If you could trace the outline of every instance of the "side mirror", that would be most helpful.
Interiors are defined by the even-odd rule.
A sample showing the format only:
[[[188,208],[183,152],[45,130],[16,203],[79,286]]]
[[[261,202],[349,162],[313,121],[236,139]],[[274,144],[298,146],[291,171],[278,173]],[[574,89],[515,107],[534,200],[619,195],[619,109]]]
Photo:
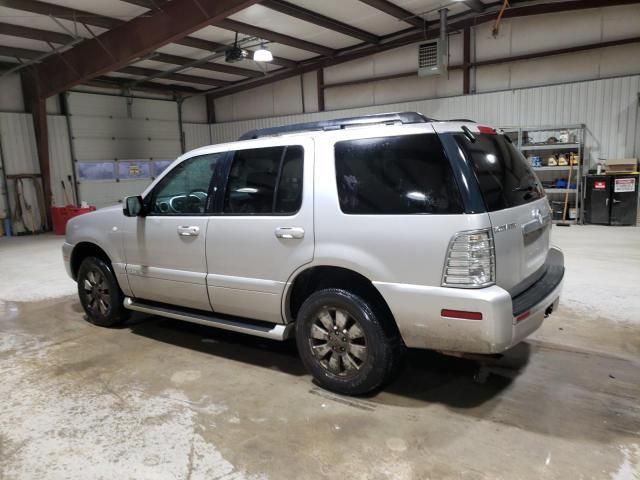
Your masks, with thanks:
[[[144,208],[143,200],[141,196],[129,196],[124,199],[123,206],[123,214],[128,217],[133,217],[142,216]]]

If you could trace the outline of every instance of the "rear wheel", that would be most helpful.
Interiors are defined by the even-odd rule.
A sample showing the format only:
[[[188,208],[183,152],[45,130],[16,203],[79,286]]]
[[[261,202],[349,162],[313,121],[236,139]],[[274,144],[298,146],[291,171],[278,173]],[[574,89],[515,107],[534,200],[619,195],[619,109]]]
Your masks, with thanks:
[[[118,285],[111,266],[98,257],[87,257],[82,262],[79,269],[77,282],[79,298],[90,322],[100,326],[109,327],[117,325],[127,319],[130,312],[123,307],[124,295]]]
[[[344,290],[336,289],[326,289],[314,293],[302,305],[297,318],[296,337],[298,349],[304,364],[321,386],[341,394],[354,395],[363,394],[378,388],[393,377],[397,370],[398,360],[401,354],[401,343],[397,335],[385,331],[383,322],[390,320],[385,318],[383,310],[371,304],[362,298]]]

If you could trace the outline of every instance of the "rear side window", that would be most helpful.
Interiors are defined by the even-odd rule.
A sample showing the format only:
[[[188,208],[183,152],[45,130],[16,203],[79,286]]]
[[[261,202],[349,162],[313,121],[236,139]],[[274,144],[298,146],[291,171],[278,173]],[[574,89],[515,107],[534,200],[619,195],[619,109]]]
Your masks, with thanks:
[[[439,140],[435,134],[421,134],[415,135],[361,139],[338,142],[335,145],[335,160],[340,209],[347,214],[451,214],[463,212],[462,201],[449,164]]]
[[[304,152],[301,146],[279,146],[235,151],[227,184],[224,202],[224,214],[252,215],[293,214],[300,209],[302,198],[302,179]]]
[[[475,171],[484,200],[488,211],[496,211],[525,204],[544,197],[544,191],[535,174],[523,156],[517,149],[504,135],[488,134],[477,134],[475,141],[471,141],[468,137],[461,133],[454,136],[458,144],[468,156]]]

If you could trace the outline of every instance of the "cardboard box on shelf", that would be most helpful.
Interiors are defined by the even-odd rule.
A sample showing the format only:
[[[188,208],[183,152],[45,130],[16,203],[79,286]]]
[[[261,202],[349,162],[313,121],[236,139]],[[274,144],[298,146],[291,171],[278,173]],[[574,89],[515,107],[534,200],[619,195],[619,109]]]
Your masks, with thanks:
[[[637,172],[638,159],[634,158],[627,159],[610,159],[606,161],[606,173],[610,174],[623,173],[632,173]]]

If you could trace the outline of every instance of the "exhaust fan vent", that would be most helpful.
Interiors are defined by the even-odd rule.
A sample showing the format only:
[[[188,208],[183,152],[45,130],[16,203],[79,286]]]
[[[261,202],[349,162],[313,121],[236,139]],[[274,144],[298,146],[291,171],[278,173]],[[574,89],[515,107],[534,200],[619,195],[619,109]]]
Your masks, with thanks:
[[[440,42],[437,40],[419,45],[418,56],[418,75],[421,76],[437,75],[443,73],[444,69],[442,61],[443,56],[440,51]]]

